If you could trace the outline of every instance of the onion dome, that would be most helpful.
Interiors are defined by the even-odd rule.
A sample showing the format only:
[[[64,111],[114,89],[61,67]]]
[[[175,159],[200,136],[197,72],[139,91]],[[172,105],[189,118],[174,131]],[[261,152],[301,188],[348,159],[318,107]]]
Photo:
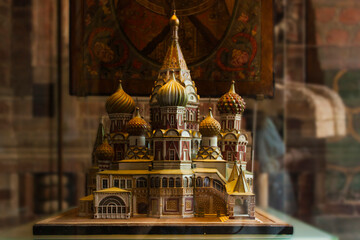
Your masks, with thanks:
[[[106,137],[104,141],[101,145],[96,148],[95,155],[97,159],[99,167],[99,168],[104,169],[108,169],[110,166],[111,161],[114,159],[115,154],[114,150],[109,144],[107,139]]]
[[[217,107],[220,113],[224,113],[241,114],[244,112],[245,108],[245,102],[242,97],[238,95],[235,91],[235,81],[232,81],[232,84],[229,91],[225,94],[218,100]]]
[[[207,117],[203,120],[201,122],[199,126],[199,130],[202,135],[206,137],[210,137],[218,135],[220,133],[221,127],[220,123],[215,119],[213,118],[212,109],[213,108],[209,108],[209,112]]]
[[[149,128],[149,124],[140,116],[139,109],[137,106],[135,112],[135,117],[134,117],[127,123],[126,128],[127,131],[130,135],[137,136],[145,135],[148,130],[150,130]]]
[[[157,95],[157,99],[160,105],[163,106],[186,106],[188,99],[188,95],[184,86],[175,79],[174,71],[173,73],[172,71],[172,75],[169,81],[160,88]]]
[[[120,79],[118,90],[107,99],[106,104],[106,110],[108,114],[117,113],[133,113],[133,112],[135,108],[135,103],[133,99],[124,91],[122,87],[121,81]]]

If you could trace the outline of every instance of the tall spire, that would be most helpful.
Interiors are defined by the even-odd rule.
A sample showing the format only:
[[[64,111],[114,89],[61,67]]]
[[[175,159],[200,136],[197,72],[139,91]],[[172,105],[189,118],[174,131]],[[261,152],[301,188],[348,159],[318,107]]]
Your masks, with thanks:
[[[100,119],[96,136],[95,142],[93,147],[92,156],[92,163],[93,165],[97,164],[95,158],[95,152],[98,146],[99,146],[103,143],[105,135],[105,131],[103,123],[104,119],[103,115]]]
[[[229,92],[234,93],[236,93],[235,88],[235,82],[233,79],[232,82]]]
[[[237,179],[239,175],[239,170],[236,163],[234,163],[230,176],[228,180],[230,182]]]
[[[177,41],[178,41],[178,32],[179,24],[180,24],[179,20],[176,15],[176,10],[174,10],[173,13],[172,17],[170,19],[170,24],[172,32],[172,40]]]
[[[233,190],[233,192],[245,193],[250,192],[249,187],[246,181],[243,171],[240,168],[240,173],[237,179],[237,181]]]
[[[165,58],[161,69],[160,71],[181,70],[188,70],[186,63],[179,44],[178,41],[178,33],[179,25],[180,23],[178,18],[176,15],[176,10],[174,10],[172,17],[171,17],[169,22],[171,29],[171,42],[169,47]]]

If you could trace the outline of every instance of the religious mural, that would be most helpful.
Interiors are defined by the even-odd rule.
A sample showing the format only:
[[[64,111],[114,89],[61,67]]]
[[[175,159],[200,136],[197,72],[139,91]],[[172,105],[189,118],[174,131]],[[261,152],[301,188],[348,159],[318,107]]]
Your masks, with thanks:
[[[273,94],[272,48],[272,0],[266,0],[185,0],[181,1],[155,0],[83,0],[72,2],[71,11],[71,18],[74,23],[71,27],[71,94],[80,96],[93,95],[109,95],[117,87],[117,80],[122,79],[125,87],[131,94],[140,96],[149,94],[156,78],[170,42],[170,28],[167,21],[173,9],[176,8],[176,13],[182,23],[179,30],[179,40],[182,44],[182,51],[192,74],[192,78],[199,90],[200,95],[206,97],[221,95],[231,81],[235,80],[241,95],[262,95],[269,96]],[[267,8],[265,12],[261,10]]]

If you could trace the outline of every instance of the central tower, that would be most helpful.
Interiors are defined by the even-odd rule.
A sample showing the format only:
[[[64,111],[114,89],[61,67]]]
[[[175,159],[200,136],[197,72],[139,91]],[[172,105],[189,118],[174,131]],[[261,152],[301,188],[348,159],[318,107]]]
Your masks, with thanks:
[[[152,140],[153,148],[153,162],[150,181],[152,186],[149,191],[150,207],[149,216],[164,218],[179,217],[194,217],[193,185],[187,183],[194,178],[194,174],[191,168],[193,149],[198,150],[194,143],[198,136],[199,124],[199,97],[194,83],[191,79],[190,72],[187,67],[184,57],[179,46],[178,37],[179,20],[174,13],[170,19],[171,33],[171,42],[150,97],[150,118],[153,129]]]
[[[161,114],[160,104],[157,96],[159,93],[160,88],[172,79],[172,72],[174,72],[175,79],[183,86],[187,95],[187,101],[184,107],[184,114],[182,118],[184,124],[181,129],[197,131],[199,130],[199,98],[195,84],[191,79],[190,72],[188,68],[179,44],[178,38],[179,20],[174,12],[173,16],[170,18],[171,36],[171,41],[162,66],[159,72],[157,80],[156,80],[150,96],[150,118],[151,124],[154,130],[163,128],[163,123],[161,118],[162,112]],[[171,122],[171,119],[166,120]]]

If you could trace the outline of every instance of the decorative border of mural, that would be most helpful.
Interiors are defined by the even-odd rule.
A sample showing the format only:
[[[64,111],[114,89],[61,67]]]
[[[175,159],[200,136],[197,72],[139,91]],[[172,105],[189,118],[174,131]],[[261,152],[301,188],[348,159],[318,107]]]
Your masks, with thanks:
[[[266,97],[272,97],[274,92],[273,61],[273,0],[261,0],[261,23],[260,32],[261,46],[257,46],[258,44],[251,35],[242,33],[231,34],[227,37],[234,43],[240,38],[248,39],[253,49],[251,54],[249,54],[249,63],[253,60],[255,56],[256,51],[260,52],[260,73],[253,73],[258,75],[255,80],[239,79],[236,83],[237,92],[244,96],[251,97],[260,95]],[[85,0],[79,1],[70,1],[70,94],[76,96],[109,95],[117,88],[117,78],[107,82],[91,79],[86,79],[84,71],[84,57],[87,45],[84,41],[84,27],[85,21],[84,6]],[[218,97],[228,90],[231,79],[228,75],[241,74],[242,68],[250,68],[249,64],[237,67],[232,66],[228,66],[219,61],[221,54],[225,53],[230,50],[220,45],[215,54],[214,58],[218,67],[221,71],[217,79],[209,84],[205,81],[199,81],[193,79],[198,89],[198,93],[203,97]],[[149,87],[157,79],[153,76],[152,82],[147,81],[143,88],[139,88],[138,85],[143,83],[139,80],[131,80],[131,85],[127,78],[123,79],[123,85],[129,94],[137,96],[147,96],[151,93]],[[126,41],[119,39],[119,48],[122,48],[124,56],[131,54],[132,46],[127,46]],[[189,66],[192,71],[191,74],[195,74],[192,66]],[[237,16],[241,17],[240,11]],[[195,67],[202,64],[198,63]],[[121,60],[118,64],[122,64]]]

